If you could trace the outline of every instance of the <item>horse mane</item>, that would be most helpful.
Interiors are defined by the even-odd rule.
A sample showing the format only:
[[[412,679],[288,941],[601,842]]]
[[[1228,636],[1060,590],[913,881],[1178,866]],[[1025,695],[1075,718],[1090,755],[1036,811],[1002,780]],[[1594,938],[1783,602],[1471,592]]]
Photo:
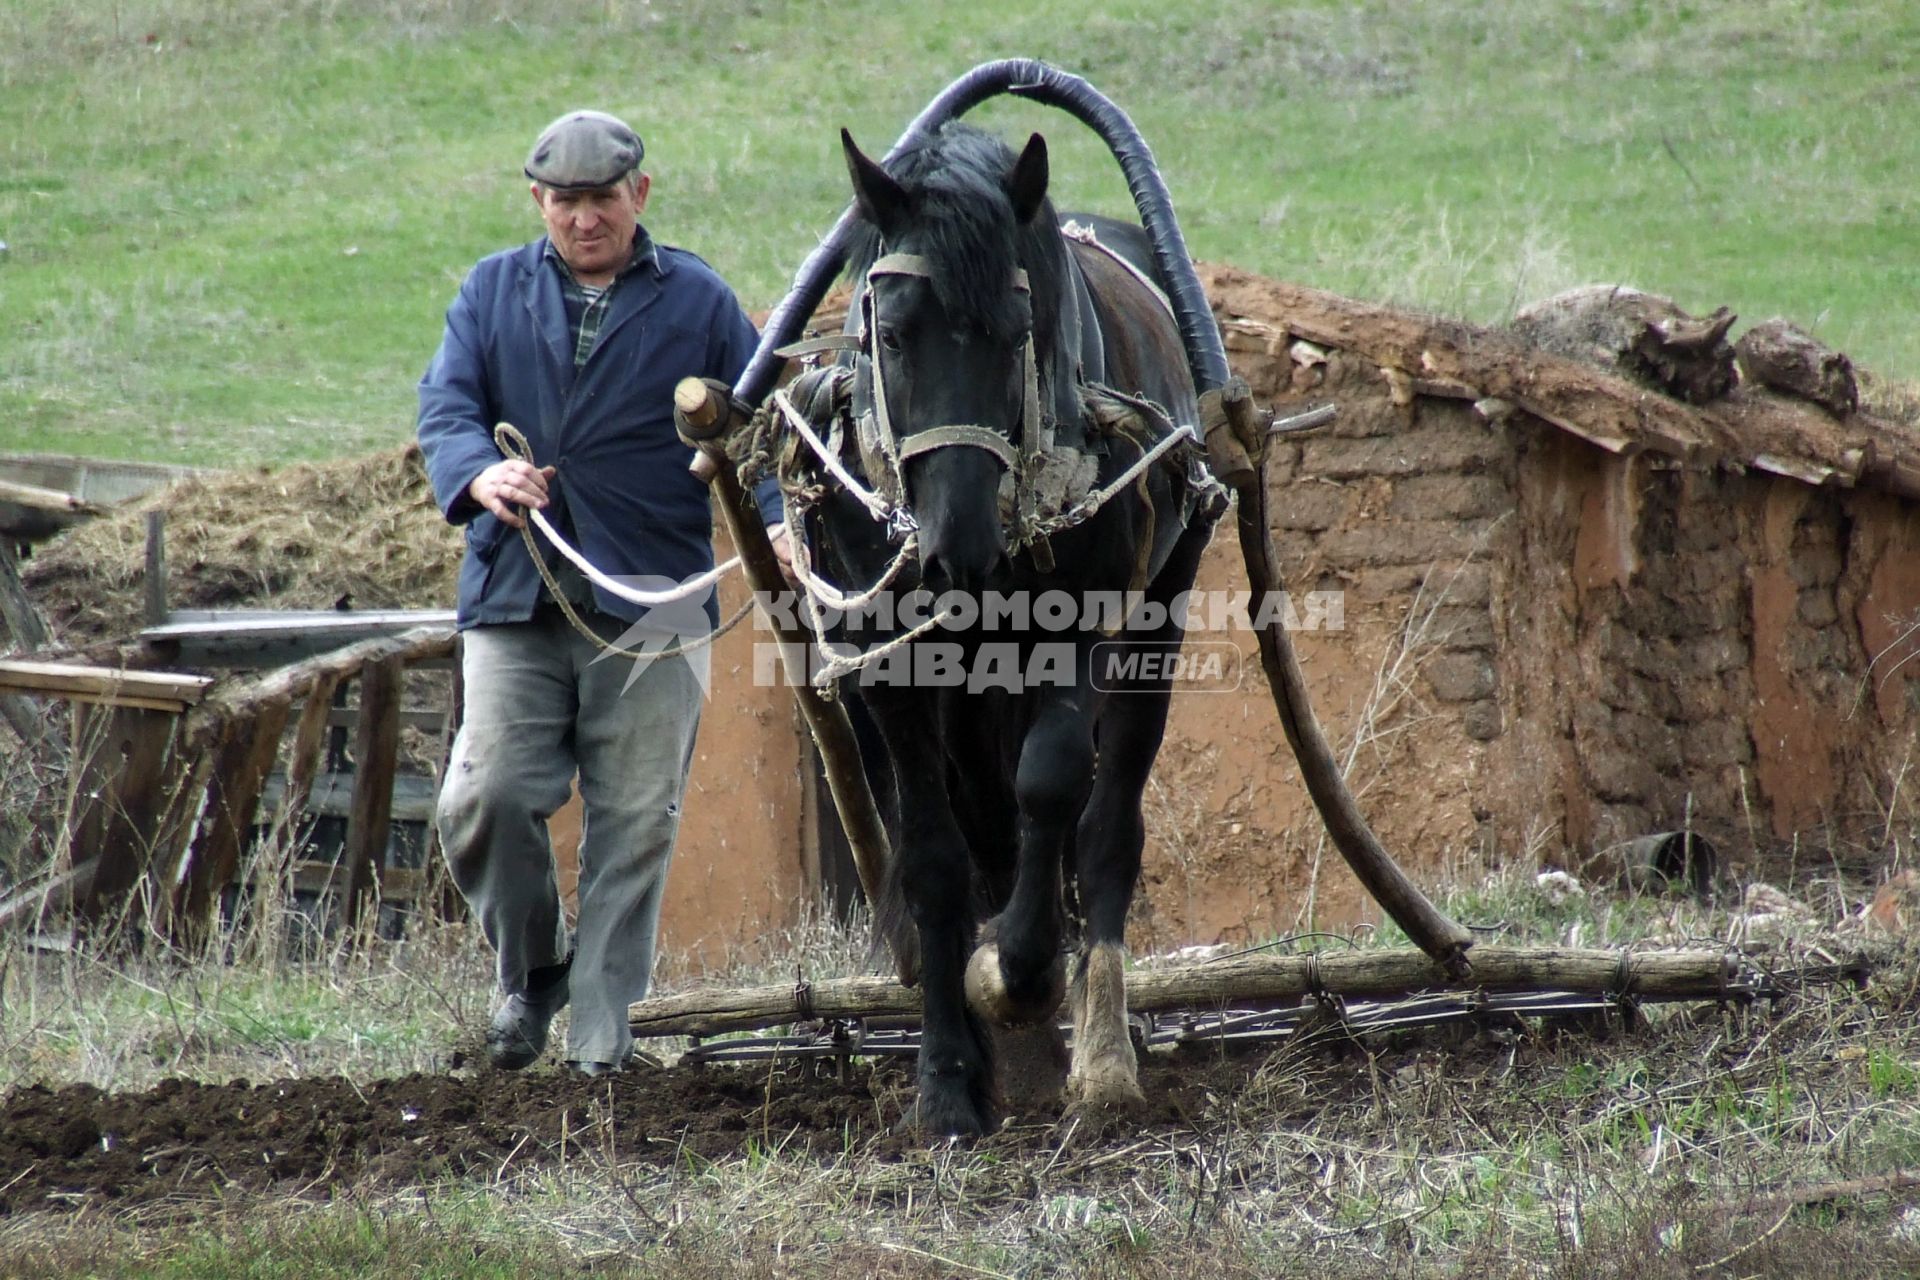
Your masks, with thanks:
[[[1026,226],[1016,225],[1005,186],[1017,157],[999,137],[958,121],[949,121],[933,132],[915,135],[884,168],[910,195],[919,241],[915,249],[928,260],[934,294],[949,315],[1004,342],[1019,337],[1024,322],[1011,281],[1016,267],[1028,272],[1036,352],[1052,352],[1069,268],[1067,252],[1049,199]],[[863,222],[857,225],[849,252],[848,276],[859,285],[882,252],[900,246],[882,246],[878,229]]]

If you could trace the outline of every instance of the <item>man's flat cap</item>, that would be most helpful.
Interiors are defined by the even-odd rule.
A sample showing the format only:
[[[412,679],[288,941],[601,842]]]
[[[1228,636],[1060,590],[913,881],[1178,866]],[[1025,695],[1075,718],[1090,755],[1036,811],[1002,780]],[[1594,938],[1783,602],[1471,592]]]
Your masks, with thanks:
[[[527,177],[555,190],[584,190],[611,186],[639,167],[644,153],[643,141],[626,123],[607,113],[580,109],[564,115],[546,127],[535,142],[524,168]]]

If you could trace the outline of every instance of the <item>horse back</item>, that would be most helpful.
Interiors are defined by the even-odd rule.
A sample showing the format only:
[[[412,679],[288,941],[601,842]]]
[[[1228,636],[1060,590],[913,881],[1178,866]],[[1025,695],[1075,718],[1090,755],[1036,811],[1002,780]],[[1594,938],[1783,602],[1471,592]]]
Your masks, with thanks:
[[[1146,397],[1165,407],[1176,422],[1194,422],[1197,417],[1196,396],[1179,329],[1161,293],[1141,278],[1154,276],[1153,265],[1144,230],[1108,219],[1092,220],[1099,244],[1068,240],[1091,297],[1105,358],[1105,383],[1119,390]]]

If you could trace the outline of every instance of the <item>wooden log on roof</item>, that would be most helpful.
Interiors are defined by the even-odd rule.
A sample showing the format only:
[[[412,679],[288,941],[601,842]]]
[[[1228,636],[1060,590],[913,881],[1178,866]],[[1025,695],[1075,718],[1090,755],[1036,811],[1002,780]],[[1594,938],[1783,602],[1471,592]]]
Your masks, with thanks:
[[[1320,994],[1355,999],[1385,999],[1432,992],[1502,992],[1546,990],[1655,999],[1713,999],[1728,995],[1737,973],[1735,961],[1723,951],[1634,952],[1621,950],[1479,946],[1474,949],[1471,981],[1453,982],[1437,962],[1415,949],[1381,949],[1289,956],[1257,953],[1186,965],[1130,970],[1126,975],[1128,1008],[1137,1012],[1229,1008],[1275,1008]],[[639,1002],[629,1009],[633,1033],[640,1036],[707,1035],[754,1030],[816,1019],[918,1016],[921,994],[885,977],[865,977],[689,993]]]
[[[1768,469],[1813,483],[1866,484],[1908,498],[1920,498],[1920,432],[1861,411],[1841,422],[1811,402],[1744,385],[1707,404],[1689,405],[1595,365],[1536,349],[1505,330],[1484,328],[1287,283],[1259,279],[1230,268],[1208,266],[1202,273],[1217,312],[1226,317],[1248,316],[1327,350],[1340,349],[1409,375],[1417,392],[1423,384],[1446,384],[1450,396],[1470,391],[1505,402],[1611,452],[1626,455],[1648,449],[1691,461],[1753,466],[1765,458]]]

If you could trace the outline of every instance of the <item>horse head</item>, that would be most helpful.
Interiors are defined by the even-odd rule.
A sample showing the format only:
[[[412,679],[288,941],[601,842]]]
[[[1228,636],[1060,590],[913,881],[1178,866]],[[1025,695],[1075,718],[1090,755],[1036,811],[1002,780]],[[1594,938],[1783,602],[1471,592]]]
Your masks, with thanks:
[[[854,256],[857,296],[869,369],[865,390],[883,448],[897,471],[902,496],[918,527],[922,580],[930,588],[975,591],[1006,578],[1009,557],[999,509],[1000,483],[1041,429],[1040,386],[1045,377],[1056,287],[1066,268],[1047,195],[1048,161],[1044,139],[1035,133],[1017,158],[996,138],[965,126],[952,125],[907,146],[886,170],[862,153],[844,129],[842,140],[859,214],[871,230]]]

